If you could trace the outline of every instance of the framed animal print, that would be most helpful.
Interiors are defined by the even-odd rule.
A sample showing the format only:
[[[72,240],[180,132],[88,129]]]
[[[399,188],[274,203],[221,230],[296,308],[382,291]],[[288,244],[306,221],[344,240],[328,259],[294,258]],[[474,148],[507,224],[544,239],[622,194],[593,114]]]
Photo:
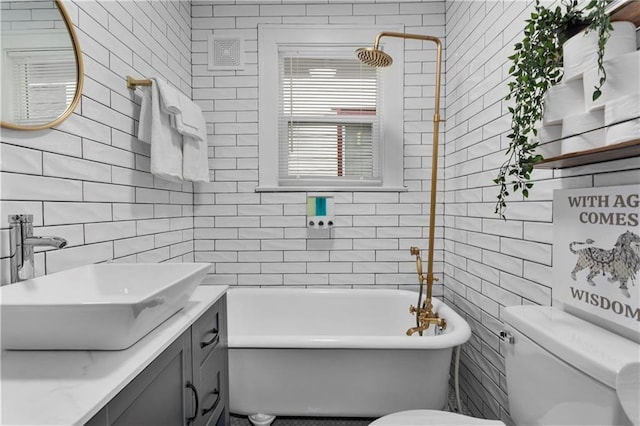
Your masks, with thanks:
[[[558,190],[554,190],[553,209],[553,293],[554,304],[561,304],[564,310],[640,343],[640,185],[623,185],[621,186]]]

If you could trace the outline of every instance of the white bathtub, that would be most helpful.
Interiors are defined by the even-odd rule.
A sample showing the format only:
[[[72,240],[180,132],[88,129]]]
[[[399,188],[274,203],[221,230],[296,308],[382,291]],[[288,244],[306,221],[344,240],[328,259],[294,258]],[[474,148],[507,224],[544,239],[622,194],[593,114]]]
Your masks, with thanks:
[[[434,310],[448,322],[444,334],[434,335],[433,325],[422,338],[416,334],[410,337],[405,334],[408,328],[415,326],[415,317],[409,314],[409,304],[417,304],[417,293],[406,291],[375,289],[291,289],[238,288],[228,291],[228,311],[230,412],[243,415],[262,413],[273,415],[300,416],[375,417],[398,411],[412,409],[442,409],[446,405],[452,348],[467,341],[471,334],[468,324],[450,308],[438,300],[434,300]]]

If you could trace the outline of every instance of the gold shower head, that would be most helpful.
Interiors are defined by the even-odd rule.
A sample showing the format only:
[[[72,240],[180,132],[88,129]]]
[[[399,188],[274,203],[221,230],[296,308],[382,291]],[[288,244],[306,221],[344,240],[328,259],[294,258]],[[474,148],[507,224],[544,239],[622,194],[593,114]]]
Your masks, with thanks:
[[[357,57],[363,63],[373,67],[386,67],[391,65],[393,61],[392,57],[386,53],[379,49],[374,47],[375,48],[360,48],[356,50]]]

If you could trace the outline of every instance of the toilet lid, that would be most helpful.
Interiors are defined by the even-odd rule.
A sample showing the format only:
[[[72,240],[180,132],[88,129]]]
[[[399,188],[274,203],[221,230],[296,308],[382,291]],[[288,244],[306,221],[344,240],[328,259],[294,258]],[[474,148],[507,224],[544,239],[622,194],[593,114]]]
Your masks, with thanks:
[[[634,426],[640,426],[640,362],[633,362],[623,367],[618,373],[616,381],[616,392],[623,408],[628,417]]]
[[[481,419],[450,412],[435,410],[411,410],[394,413],[380,418],[370,424],[370,426],[457,426],[461,425],[470,426],[474,425],[493,426],[504,426],[504,423],[498,420],[493,420]]]

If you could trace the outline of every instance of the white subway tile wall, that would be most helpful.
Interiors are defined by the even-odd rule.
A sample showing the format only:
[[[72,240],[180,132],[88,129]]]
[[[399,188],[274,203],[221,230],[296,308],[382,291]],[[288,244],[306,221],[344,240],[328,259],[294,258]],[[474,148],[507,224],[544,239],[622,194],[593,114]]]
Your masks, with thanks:
[[[399,149],[404,149],[405,183],[410,192],[402,193],[370,192],[346,192],[325,194],[335,196],[335,228],[329,232],[316,232],[306,229],[306,193],[256,193],[258,174],[258,88],[257,37],[259,24],[308,24],[311,32],[314,24],[404,24],[406,32],[444,36],[444,1],[441,1],[248,1],[192,1],[192,42],[193,98],[202,108],[212,131],[210,139],[210,163],[213,183],[195,185],[194,214],[195,260],[214,262],[213,272],[205,279],[209,283],[221,283],[233,285],[370,286],[416,289],[415,261],[408,252],[411,245],[427,248],[429,184],[431,161],[431,141],[434,87],[435,51],[430,43],[394,40],[405,45],[405,122],[404,143],[397,141]],[[207,69],[208,35],[239,30],[245,39],[246,61],[243,69],[234,71],[211,71]],[[443,270],[442,224],[438,221],[436,271],[441,279]],[[434,294],[443,295],[441,280]]]
[[[552,189],[640,183],[640,169],[634,159],[557,171],[535,171],[537,182],[528,201],[515,196],[509,203],[506,223],[493,214],[496,189],[492,181],[504,158],[510,122],[505,101],[508,60],[534,1],[442,0],[293,0],[95,1],[63,0],[78,31],[84,55],[86,76],[82,102],[71,118],[53,130],[29,132],[1,130],[0,266],[2,283],[8,282],[7,214],[33,214],[37,235],[53,234],[69,239],[69,248],[36,253],[36,273],[48,273],[83,264],[113,260],[117,262],[201,261],[215,264],[204,283],[238,286],[319,286],[416,288],[415,264],[408,252],[412,244],[426,249],[428,231],[435,51],[431,43],[395,40],[405,45],[404,181],[407,193],[335,192],[336,226],[331,233],[306,229],[306,193],[255,193],[258,176],[258,98],[257,25],[267,24],[335,24],[404,24],[407,32],[442,36],[445,43],[445,90],[438,192],[435,269],[440,280],[434,291],[468,319],[474,335],[463,348],[461,376],[464,401],[475,416],[509,420],[503,351],[498,337],[503,306],[551,302]],[[135,139],[140,100],[126,88],[125,75],[139,77],[160,76],[193,98],[203,109],[208,128],[211,183],[183,185],[154,178],[149,172],[149,146]],[[241,31],[245,39],[246,61],[243,69],[235,71],[207,70],[208,35],[227,30]]]
[[[473,337],[462,349],[461,383],[465,403],[475,416],[501,419],[509,422],[503,348],[497,336],[502,326],[501,314],[502,308],[513,304],[552,304],[552,207],[553,189],[640,183],[640,171],[636,158],[561,170],[537,170],[534,175],[536,182],[527,201],[519,195],[508,200],[507,221],[501,220],[493,213],[498,189],[493,183],[498,168],[506,158],[503,151],[507,148],[510,121],[506,101],[509,61],[515,43],[522,38],[522,31],[532,9],[534,1],[483,1],[457,0],[446,2],[447,61],[446,66],[446,102],[445,189],[444,246],[445,300],[467,319],[473,329]]]
[[[83,52],[86,77],[81,103],[71,117],[55,129],[38,131],[1,130],[1,204],[0,217],[2,242],[0,283],[5,284],[9,281],[7,215],[12,214],[34,214],[35,235],[55,235],[68,239],[69,246],[61,250],[46,250],[36,256],[37,274],[50,273],[85,264],[115,260],[133,262],[194,261],[193,228],[193,185],[167,182],[153,177],[149,172],[149,147],[135,138],[139,113],[139,97],[126,87],[126,75],[142,78],[159,75],[191,97],[191,11],[189,2],[175,1],[152,2],[78,1],[64,0],[64,4],[77,30]],[[34,14],[31,19],[37,20],[40,15]]]

